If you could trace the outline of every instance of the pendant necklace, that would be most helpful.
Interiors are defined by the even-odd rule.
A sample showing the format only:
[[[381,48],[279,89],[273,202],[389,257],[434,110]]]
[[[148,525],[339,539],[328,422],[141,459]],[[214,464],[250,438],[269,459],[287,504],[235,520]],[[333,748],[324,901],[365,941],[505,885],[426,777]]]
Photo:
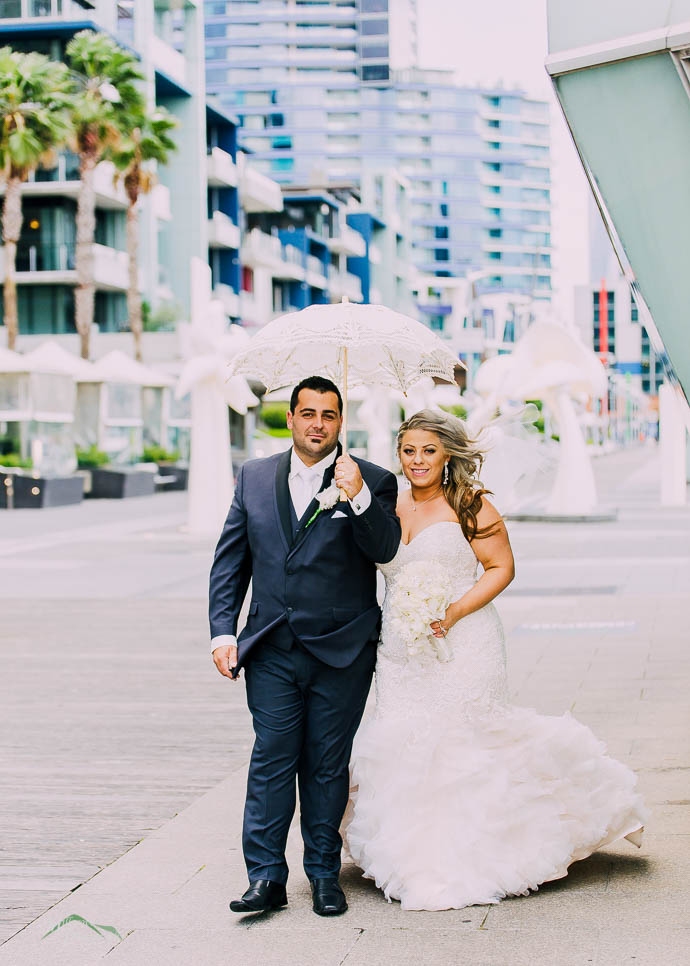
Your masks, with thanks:
[[[416,512],[418,505],[422,506],[429,502],[440,494],[443,490],[440,490],[425,500],[418,503],[414,498],[410,489],[410,494],[413,505],[413,512]]]

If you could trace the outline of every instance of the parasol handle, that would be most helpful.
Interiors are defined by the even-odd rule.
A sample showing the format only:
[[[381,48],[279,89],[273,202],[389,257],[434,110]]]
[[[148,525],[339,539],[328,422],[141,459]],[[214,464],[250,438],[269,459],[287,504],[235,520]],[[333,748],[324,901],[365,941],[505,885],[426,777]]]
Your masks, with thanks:
[[[343,377],[343,418],[342,427],[343,453],[347,453],[347,438],[348,416],[348,349],[344,346],[343,353],[344,370]],[[346,491],[341,489],[339,498],[341,502],[347,502],[348,498]]]

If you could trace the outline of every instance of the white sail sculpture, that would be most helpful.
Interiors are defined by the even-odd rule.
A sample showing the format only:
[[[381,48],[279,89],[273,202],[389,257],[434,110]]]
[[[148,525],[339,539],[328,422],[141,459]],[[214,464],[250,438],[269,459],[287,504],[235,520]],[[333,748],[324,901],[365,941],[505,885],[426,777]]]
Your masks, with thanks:
[[[512,354],[492,358],[481,366],[473,386],[486,399],[486,410],[513,401],[542,400],[559,432],[559,459],[554,484],[544,509],[547,515],[576,516],[593,514],[597,504],[596,488],[590,458],[578,419],[575,402],[605,395],[607,388],[606,372],[598,357],[570,332],[558,325],[547,322],[535,322],[529,327]]]
[[[222,304],[211,298],[211,269],[197,257],[192,262],[192,306],[191,325],[181,332],[183,357],[187,358],[175,392],[177,399],[191,393],[191,442],[188,493],[188,531],[199,534],[218,534],[230,505],[233,493],[233,481],[228,406],[243,415],[260,401],[251,391],[245,378],[240,376],[228,378],[228,363],[250,338],[240,326],[228,326]]]

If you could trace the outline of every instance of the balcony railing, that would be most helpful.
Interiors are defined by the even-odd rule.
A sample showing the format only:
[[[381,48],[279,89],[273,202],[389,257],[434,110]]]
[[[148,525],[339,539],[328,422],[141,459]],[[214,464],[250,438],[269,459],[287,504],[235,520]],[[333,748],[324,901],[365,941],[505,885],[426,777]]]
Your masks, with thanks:
[[[352,228],[346,225],[342,225],[336,232],[335,236],[329,240],[329,247],[332,251],[351,256],[363,257],[366,252],[366,244],[365,240],[361,234]]]
[[[264,232],[258,228],[254,228],[245,236],[242,247],[242,261],[247,264],[262,264],[268,266],[282,260],[283,254],[280,239]]]
[[[307,256],[307,269],[308,271],[323,275],[325,270],[324,267],[324,263],[320,259],[315,256]]]
[[[127,252],[118,250],[101,244],[92,245],[93,253],[93,270],[96,287],[105,290],[125,291],[128,287],[129,281],[128,256]]]
[[[71,152],[63,152],[58,156],[56,165],[50,168],[39,168],[31,173],[28,180],[31,182],[53,182],[76,181],[80,180],[79,159],[77,155]]]
[[[236,187],[238,182],[238,175],[237,168],[231,154],[216,146],[207,150],[207,175],[209,187]]]
[[[329,266],[328,277],[329,285],[332,295],[337,296],[346,295],[351,301],[362,301],[362,294],[361,281],[359,277],[346,271],[341,271],[335,266]]]
[[[243,209],[249,213],[282,211],[283,203],[281,190],[277,182],[248,166],[244,156],[241,152],[238,156],[238,165],[240,178],[239,185],[240,198]]]
[[[63,273],[59,281],[65,284],[76,284],[76,275],[75,243],[20,244],[17,249],[15,268],[16,273],[35,273],[34,283],[55,282],[55,274],[50,275],[46,273]],[[123,291],[127,289],[129,280],[128,257],[126,252],[96,243],[91,246],[92,250],[93,276],[97,289]],[[0,248],[3,257],[0,281],[4,280],[4,248]]]
[[[22,192],[27,195],[44,197],[58,194],[63,196],[76,198],[80,189],[80,177],[77,157],[67,152],[58,156],[57,162],[53,167],[46,169],[38,168],[22,186]],[[115,182],[115,168],[111,161],[102,161],[96,167],[94,174],[94,185],[98,206],[122,210],[128,206],[128,200],[121,181]],[[0,194],[4,193],[4,183],[0,181]]]
[[[240,233],[238,227],[229,216],[217,209],[208,220],[208,243],[210,247],[221,248],[239,249],[240,245]]]
[[[186,61],[184,55],[164,39],[154,33],[150,38],[150,55],[155,67],[183,85],[187,83]]]
[[[75,244],[71,243],[27,245],[20,244],[17,249],[16,258],[16,272],[68,271],[75,270]]]

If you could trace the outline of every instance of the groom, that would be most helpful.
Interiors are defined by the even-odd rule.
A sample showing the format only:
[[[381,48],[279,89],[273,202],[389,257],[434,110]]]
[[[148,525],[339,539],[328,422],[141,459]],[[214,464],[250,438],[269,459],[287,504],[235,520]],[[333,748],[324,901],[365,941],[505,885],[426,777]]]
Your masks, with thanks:
[[[210,576],[210,621],[214,661],[221,674],[235,678],[241,666],[245,669],[247,700],[253,719],[255,741],[249,771],[243,830],[243,848],[250,886],[241,899],[229,903],[234,912],[256,912],[285,905],[288,868],[285,858],[286,839],[295,808],[295,779],[299,785],[305,872],[311,883],[314,912],[322,916],[344,913],[348,905],[338,882],[342,841],[338,831],[349,796],[349,760],[353,739],[365,706],[375,662],[380,623],[374,562],[388,562],[397,553],[401,527],[395,513],[397,488],[394,476],[376,465],[343,455],[338,440],[342,419],[342,400],[337,386],[329,380],[314,376],[303,380],[293,391],[287,418],[294,445],[286,453],[246,463],[238,475],[235,494],[216,552]],[[238,616],[251,579],[252,592],[247,625],[236,642]],[[334,484],[346,492],[348,500],[337,503]]]

